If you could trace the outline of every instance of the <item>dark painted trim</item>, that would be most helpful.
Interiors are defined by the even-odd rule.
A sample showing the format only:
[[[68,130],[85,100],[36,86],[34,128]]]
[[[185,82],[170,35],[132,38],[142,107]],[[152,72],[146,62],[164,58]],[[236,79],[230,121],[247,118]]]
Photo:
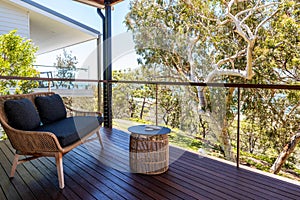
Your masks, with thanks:
[[[79,22],[64,15],[46,7],[31,0],[21,0],[21,1],[37,8],[62,19],[73,24],[91,32],[98,35],[102,34],[99,31],[88,26]]]
[[[105,16],[103,19],[103,14],[101,11],[99,14],[99,10],[98,8],[98,13],[103,20],[104,18],[103,29],[103,79],[106,81],[111,81],[112,79],[112,54],[111,33],[111,7],[110,0],[104,0],[105,8]],[[103,106],[104,112],[103,110],[104,122],[104,127],[108,128],[112,128],[112,84],[106,83],[104,81],[103,86]]]

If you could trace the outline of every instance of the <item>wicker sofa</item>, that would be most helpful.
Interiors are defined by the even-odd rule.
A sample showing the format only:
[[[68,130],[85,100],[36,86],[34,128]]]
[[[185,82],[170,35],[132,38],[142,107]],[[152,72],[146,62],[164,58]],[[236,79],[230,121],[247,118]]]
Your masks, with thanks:
[[[16,95],[10,95],[0,96],[0,122],[12,146],[16,151],[11,171],[10,177],[13,177],[18,164],[44,156],[55,157],[58,176],[59,186],[62,190],[64,187],[63,156],[74,148],[83,143],[91,140],[98,139],[103,149],[103,146],[100,134],[100,128],[103,121],[101,113],[93,112],[77,111],[65,106],[60,96],[52,92],[46,92],[42,93],[36,93]],[[20,155],[25,155],[25,158],[20,159]],[[96,137],[92,138],[90,137],[96,133]]]

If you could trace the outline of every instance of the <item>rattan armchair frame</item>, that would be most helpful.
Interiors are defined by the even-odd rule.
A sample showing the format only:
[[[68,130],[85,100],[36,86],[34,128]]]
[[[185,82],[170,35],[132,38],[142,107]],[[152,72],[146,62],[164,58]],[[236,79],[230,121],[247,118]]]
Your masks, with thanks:
[[[24,163],[24,162],[41,157],[55,157],[59,184],[59,188],[63,189],[65,185],[64,183],[63,160],[63,156],[79,145],[80,145],[91,140],[98,139],[100,143],[103,149],[103,145],[101,137],[100,132],[101,125],[92,131],[80,140],[68,146],[64,147],[61,146],[57,138],[53,133],[49,132],[28,131],[20,130],[14,128],[9,125],[4,109],[4,101],[11,99],[18,99],[27,98],[34,103],[35,98],[39,96],[49,96],[55,94],[54,92],[38,92],[36,93],[24,94],[12,95],[8,95],[0,96],[0,122],[12,146],[16,151],[12,165],[10,177],[13,178],[18,164]],[[98,112],[92,112],[78,111],[70,107],[66,106],[68,116],[84,116],[90,115],[98,116],[102,114]],[[20,160],[20,155],[24,155],[26,157]],[[92,138],[90,137],[96,133],[96,137]]]

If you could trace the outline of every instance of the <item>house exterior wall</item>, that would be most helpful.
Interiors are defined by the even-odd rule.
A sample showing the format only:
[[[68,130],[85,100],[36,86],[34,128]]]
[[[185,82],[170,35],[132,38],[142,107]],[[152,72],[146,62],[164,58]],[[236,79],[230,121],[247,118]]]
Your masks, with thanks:
[[[5,34],[15,29],[17,30],[17,34],[21,36],[26,38],[30,38],[29,16],[28,12],[17,7],[11,5],[2,0],[0,0],[0,34]]]

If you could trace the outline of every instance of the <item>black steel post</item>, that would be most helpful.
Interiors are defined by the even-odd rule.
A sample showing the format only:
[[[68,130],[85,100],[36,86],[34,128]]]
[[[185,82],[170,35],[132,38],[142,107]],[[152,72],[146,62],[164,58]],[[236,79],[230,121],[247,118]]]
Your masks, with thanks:
[[[156,97],[155,108],[156,109],[155,112],[156,118],[155,116],[156,120],[156,127],[158,124],[158,84],[155,84],[156,86],[155,99]]]
[[[101,61],[101,35],[98,35],[97,42],[97,65],[98,73],[97,75],[98,81],[102,79],[101,74],[102,70],[101,69],[101,63],[100,65]],[[102,85],[99,81],[97,84],[97,89],[98,101],[97,110],[100,111],[101,109],[101,102],[102,92],[101,85]]]
[[[102,13],[98,8],[98,13],[103,20],[103,80],[108,81],[103,83],[103,107],[104,123],[104,127],[111,128],[112,128],[112,87],[111,83],[108,82],[112,80],[112,52],[111,47],[112,49],[111,40],[111,7],[110,0],[105,0],[104,5],[105,3],[105,17]]]
[[[237,159],[236,157],[237,161],[236,159],[237,168],[239,168],[240,152],[240,87],[238,87],[238,109],[237,107],[238,111],[237,109],[238,114],[237,125]]]
[[[100,63],[101,57],[101,45],[100,36],[98,36],[97,43],[97,55],[98,73],[98,80],[102,80],[101,73],[102,72]],[[105,21],[105,17],[100,8],[97,8],[97,12],[100,17],[101,17],[102,21],[102,40],[103,38],[102,42],[104,47],[104,42],[106,38],[105,37],[104,32],[105,34],[105,24],[104,26]],[[102,110],[101,109],[101,96],[102,98],[101,92],[102,94],[101,85],[102,85],[99,81],[98,84],[98,111]],[[105,66],[104,53],[105,55],[104,48],[103,46],[102,52],[103,52],[102,56],[103,62],[103,66]]]

